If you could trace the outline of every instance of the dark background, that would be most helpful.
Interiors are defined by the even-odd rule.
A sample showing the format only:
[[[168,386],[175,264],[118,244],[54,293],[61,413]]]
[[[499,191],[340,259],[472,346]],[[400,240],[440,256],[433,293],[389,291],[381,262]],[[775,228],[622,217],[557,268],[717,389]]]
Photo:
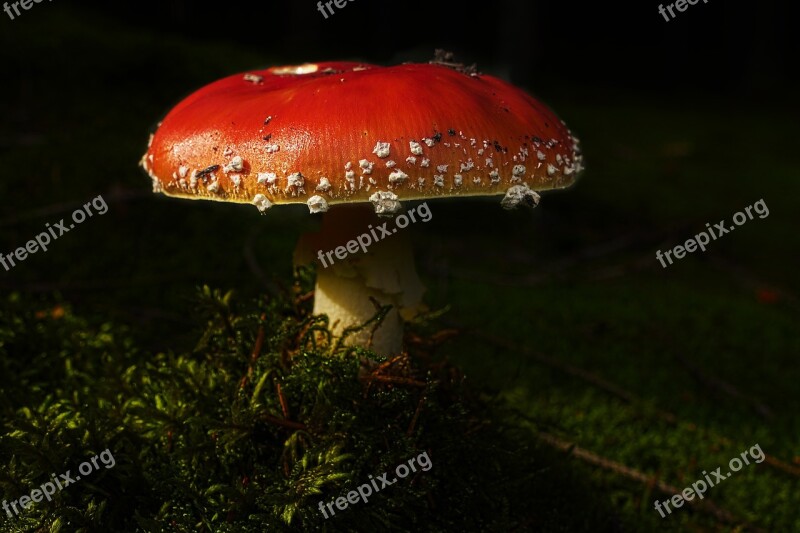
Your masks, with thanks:
[[[41,9],[82,7],[87,17],[92,13],[122,21],[131,28],[205,42],[224,41],[243,44],[267,55],[279,50],[287,62],[357,58],[383,63],[429,57],[432,48],[446,48],[490,71],[506,67],[517,83],[528,84],[552,77],[571,83],[603,84],[616,89],[633,89],[657,92],[681,89],[706,90],[723,94],[747,92],[764,93],[781,89],[786,82],[799,80],[796,65],[798,47],[793,20],[785,5],[776,1],[742,3],[700,0],[669,23],[657,12],[659,2],[530,2],[506,0],[469,4],[461,2],[417,1],[352,1],[326,20],[311,1],[210,4],[173,0],[162,2],[60,2],[39,4],[18,19],[22,25]]]
[[[442,324],[467,331],[446,353],[476,384],[504,395],[561,440],[680,488],[758,442],[774,461],[746,469],[708,495],[735,519],[687,509],[662,521],[651,507],[658,492],[623,473],[575,461],[574,467],[631,529],[678,528],[724,529],[743,522],[774,530],[799,530],[800,410],[798,238],[798,50],[795,21],[779,2],[701,2],[666,23],[654,2],[430,2],[355,0],[326,20],[311,1],[268,2],[76,2],[57,0],[37,4],[13,21],[0,12],[0,253],[9,253],[99,193],[109,202],[108,214],[91,219],[0,277],[2,295],[17,293],[45,309],[58,302],[94,319],[130,325],[143,352],[192,347],[199,327],[188,309],[196,287],[205,283],[249,297],[291,280],[291,252],[298,237],[317,223],[304,206],[274,209],[265,217],[249,206],[175,200],[152,194],[150,180],[137,165],[153,127],[172,106],[197,88],[229,74],[276,65],[345,58],[384,64],[431,59],[435,47],[450,50],[462,61],[524,87],[550,105],[582,141],[588,167],[575,187],[545,195],[537,210],[503,213],[496,199],[431,202],[432,222],[411,228],[429,305],[452,308]],[[763,198],[771,212],[664,270],[654,256]]]

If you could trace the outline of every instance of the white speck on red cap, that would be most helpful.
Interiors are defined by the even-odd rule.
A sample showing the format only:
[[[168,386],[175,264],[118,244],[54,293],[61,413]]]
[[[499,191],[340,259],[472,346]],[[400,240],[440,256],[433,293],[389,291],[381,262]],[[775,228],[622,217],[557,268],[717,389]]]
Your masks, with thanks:
[[[314,195],[308,199],[307,204],[311,214],[315,213],[326,212],[329,207],[327,201],[322,197],[318,195]]]
[[[377,191],[369,197],[370,202],[374,203],[376,214],[381,215],[390,215],[395,213],[400,210],[401,205],[396,194],[389,191]]]
[[[389,156],[390,152],[390,143],[378,141],[372,152],[380,158],[384,158]]]

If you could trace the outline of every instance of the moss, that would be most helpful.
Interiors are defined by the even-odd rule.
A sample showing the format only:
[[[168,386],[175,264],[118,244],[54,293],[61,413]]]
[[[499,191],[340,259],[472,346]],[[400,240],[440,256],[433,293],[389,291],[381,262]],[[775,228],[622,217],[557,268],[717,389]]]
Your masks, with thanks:
[[[15,500],[48,480],[50,473],[74,472],[78,464],[108,447],[116,462],[54,496],[3,522],[3,530],[98,531],[313,531],[436,531],[465,530],[504,531],[532,526],[554,529],[613,523],[582,485],[550,452],[537,449],[510,407],[466,387],[460,372],[434,354],[447,332],[436,332],[435,320],[416,324],[408,337],[409,352],[388,360],[367,350],[331,342],[326,317],[310,315],[309,272],[300,272],[294,288],[278,297],[240,303],[230,294],[202,287],[193,310],[206,326],[193,351],[150,353],[136,349],[126,328],[76,317],[65,303],[37,303],[13,295],[2,304],[0,334],[4,436],[0,441],[4,465],[1,483],[4,499]],[[424,452],[433,464],[428,471],[420,470],[326,519],[318,509],[319,501],[329,502]]]

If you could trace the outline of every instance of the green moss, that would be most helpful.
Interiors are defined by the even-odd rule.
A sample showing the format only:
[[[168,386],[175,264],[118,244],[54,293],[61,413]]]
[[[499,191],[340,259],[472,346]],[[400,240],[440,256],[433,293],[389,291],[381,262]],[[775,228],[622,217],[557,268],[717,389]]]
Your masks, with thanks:
[[[203,287],[193,312],[206,326],[193,350],[152,354],[136,349],[126,328],[77,318],[65,303],[35,303],[12,295],[0,308],[0,354],[4,435],[0,441],[4,462],[0,484],[5,499],[13,501],[49,479],[49,474],[75,471],[79,463],[109,447],[117,463],[57,493],[52,502],[42,502],[3,522],[4,531],[278,531],[285,530],[364,531],[441,531],[466,530],[505,531],[534,524],[549,529],[611,526],[612,519],[551,451],[538,449],[508,407],[468,389],[458,370],[435,357],[435,323],[419,323],[409,339],[410,352],[389,361],[365,349],[330,342],[326,317],[310,315],[310,300],[297,297],[308,290],[309,274],[302,272],[293,292],[244,304],[229,294]],[[317,508],[320,501],[329,502],[424,452],[433,465],[326,519]]]

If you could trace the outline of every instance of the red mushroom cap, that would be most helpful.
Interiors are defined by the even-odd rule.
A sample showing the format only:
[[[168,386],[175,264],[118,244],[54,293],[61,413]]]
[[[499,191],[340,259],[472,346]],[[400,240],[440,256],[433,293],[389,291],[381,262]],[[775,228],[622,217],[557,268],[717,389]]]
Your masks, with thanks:
[[[326,210],[329,204],[372,201],[378,210],[393,211],[398,199],[424,199],[452,196],[495,195],[565,187],[571,184],[583,166],[578,141],[550,109],[523,91],[499,79],[438,64],[405,64],[389,67],[347,62],[329,62],[268,69],[224,78],[195,92],[170,111],[154,134],[142,163],[153,180],[154,190],[173,196],[253,203],[261,209],[280,203],[307,203],[313,212]]]

